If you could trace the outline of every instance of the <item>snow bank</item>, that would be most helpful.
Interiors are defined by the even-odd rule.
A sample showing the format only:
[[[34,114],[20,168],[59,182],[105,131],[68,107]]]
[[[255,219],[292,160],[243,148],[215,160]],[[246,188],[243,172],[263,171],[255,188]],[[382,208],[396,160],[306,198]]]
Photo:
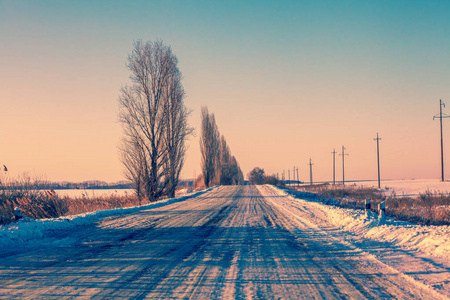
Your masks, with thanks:
[[[279,195],[285,196],[297,202],[302,201],[325,212],[327,222],[343,230],[354,234],[351,238],[362,239],[370,239],[382,242],[389,242],[409,250],[418,250],[424,253],[446,259],[450,256],[450,226],[437,226],[417,225],[401,221],[397,221],[392,218],[386,217],[385,222],[380,222],[377,215],[372,215],[371,219],[366,218],[363,210],[355,210],[336,207],[323,204],[318,202],[314,202],[298,199],[287,191],[271,186]]]
[[[0,225],[0,254],[2,253],[43,245],[63,246],[72,242],[70,238],[62,239],[56,235],[61,232],[80,226],[90,224],[104,217],[136,212],[143,210],[153,209],[179,202],[195,197],[210,191],[216,187],[212,187],[203,191],[176,198],[162,200],[141,206],[98,211],[80,214],[79,215],[67,216],[57,218],[36,220],[28,218],[22,218],[19,222],[6,225]]]

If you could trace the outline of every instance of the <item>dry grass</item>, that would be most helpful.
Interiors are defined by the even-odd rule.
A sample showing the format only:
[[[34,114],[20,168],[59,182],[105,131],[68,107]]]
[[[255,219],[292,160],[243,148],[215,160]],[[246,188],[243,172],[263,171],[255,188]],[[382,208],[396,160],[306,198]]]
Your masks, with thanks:
[[[327,184],[323,185],[307,186],[291,188],[297,192],[299,196],[313,198],[325,203],[345,208],[364,209],[366,199],[371,198],[372,210],[378,213],[378,203],[386,201],[386,215],[396,219],[406,221],[417,224],[436,225],[450,225],[450,194],[427,191],[421,194],[418,198],[402,197],[397,197],[395,194],[386,198],[378,189],[369,187],[358,187],[354,185],[345,186],[341,185],[332,185]]]
[[[13,211],[15,207],[20,207],[23,216],[36,219],[41,218],[49,218],[64,215],[67,210],[64,204],[56,198],[51,197],[44,193],[28,193],[25,195],[19,191],[2,191],[0,194],[0,224],[6,224],[10,222],[14,215]]]
[[[140,200],[135,196],[111,196],[89,197],[78,197],[74,198],[57,196],[56,193],[49,191],[40,191],[38,190],[25,193],[14,190],[2,190],[0,193],[0,224],[6,224],[12,221],[14,207],[20,207],[23,216],[35,219],[52,218],[63,216],[108,209],[137,206],[148,203],[146,200]]]
[[[140,200],[134,195],[129,196],[110,196],[88,197],[80,197],[72,198],[65,196],[67,197],[58,198],[67,205],[68,211],[65,215],[73,215],[88,212],[118,208],[138,206],[145,204],[150,203],[149,201],[145,200]]]

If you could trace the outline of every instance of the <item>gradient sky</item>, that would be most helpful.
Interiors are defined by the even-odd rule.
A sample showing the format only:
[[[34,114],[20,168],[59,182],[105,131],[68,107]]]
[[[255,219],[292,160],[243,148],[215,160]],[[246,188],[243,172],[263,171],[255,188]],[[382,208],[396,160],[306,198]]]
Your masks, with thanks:
[[[134,40],[162,40],[171,46],[184,76],[183,83],[187,93],[186,105],[193,110],[189,123],[197,129],[197,136],[191,138],[182,177],[190,178],[201,173],[199,143],[200,107],[205,104],[215,114],[218,125],[246,175],[256,165],[273,174],[298,165],[301,180],[309,180],[308,158],[313,159],[314,180],[330,180],[332,176],[332,151],[345,145],[350,156],[346,157],[345,173],[347,179],[375,179],[377,175],[375,136],[379,132],[381,139],[381,170],[383,178],[440,178],[439,122],[432,117],[439,112],[439,98],[450,104],[450,1],[132,1],[0,1],[0,165],[8,165],[10,177],[25,172],[41,175],[50,180],[82,181],[94,179],[116,181],[124,178],[117,148],[121,137],[121,127],[117,121],[119,88],[129,82],[129,72],[125,65]],[[446,178],[450,178],[450,118],[444,124]],[[336,179],[342,180],[342,161],[337,156]]]

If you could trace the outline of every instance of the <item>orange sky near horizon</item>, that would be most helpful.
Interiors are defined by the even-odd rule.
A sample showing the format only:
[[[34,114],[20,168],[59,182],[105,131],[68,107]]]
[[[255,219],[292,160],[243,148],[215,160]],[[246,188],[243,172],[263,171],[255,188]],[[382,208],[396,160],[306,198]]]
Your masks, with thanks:
[[[54,181],[102,180],[112,182],[124,179],[117,146],[123,133],[117,118],[119,89],[130,80],[125,64],[134,39],[154,40],[159,38],[171,46],[178,59],[187,96],[184,103],[193,110],[190,121],[197,134],[188,140],[189,148],[181,177],[190,178],[201,174],[199,145],[200,109],[205,104],[215,116],[218,126],[246,175],[256,165],[272,175],[298,166],[301,180],[309,181],[309,159],[312,158],[314,181],[332,180],[332,150],[340,152],[343,144],[347,149],[345,176],[348,180],[377,179],[375,136],[379,133],[382,179],[440,178],[440,148],[439,121],[432,118],[439,112],[439,98],[450,104],[450,42],[447,38],[450,32],[450,5],[434,3],[389,2],[340,4],[333,1],[318,3],[291,1],[276,3],[270,1],[214,3],[195,1],[187,3],[182,1],[126,4],[122,2],[61,2],[3,1],[0,5],[0,108],[0,165],[7,165],[11,177],[27,172]],[[444,120],[444,129],[446,178],[450,178],[450,120]],[[336,155],[336,180],[342,180],[342,159]]]

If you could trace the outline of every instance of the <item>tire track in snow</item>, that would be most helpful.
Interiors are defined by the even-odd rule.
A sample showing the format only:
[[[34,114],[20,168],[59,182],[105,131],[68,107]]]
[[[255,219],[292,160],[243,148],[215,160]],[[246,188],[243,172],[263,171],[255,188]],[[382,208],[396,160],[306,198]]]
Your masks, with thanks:
[[[303,264],[290,264],[288,268],[294,272],[300,271],[306,275],[301,277],[312,278],[315,284],[305,284],[308,290],[302,297],[329,299],[345,297],[346,292],[351,298],[363,298],[364,292],[359,290],[349,292],[340,290],[335,283],[335,277],[341,277],[331,270],[329,265],[321,263],[317,258],[324,255],[318,246],[310,250],[311,242],[305,243],[305,237],[299,237],[292,234],[292,230],[295,228],[290,219],[286,218],[281,211],[266,201],[263,202],[265,210],[273,219],[276,226],[284,235],[289,248],[289,253],[283,253],[280,257],[292,255],[290,252],[299,253],[303,258],[303,262],[309,262],[305,267]],[[350,282],[337,282],[342,286],[345,284],[352,285]],[[288,289],[283,293],[289,293]],[[302,285],[307,281],[303,281]]]
[[[166,282],[173,270],[184,261],[197,252],[203,247],[207,239],[214,231],[215,225],[221,221],[226,215],[230,205],[226,202],[217,202],[215,206],[210,211],[207,219],[200,216],[196,217],[201,221],[207,221],[194,228],[198,229],[193,233],[196,238],[190,240],[190,243],[186,243],[179,245],[174,245],[159,255],[162,257],[172,257],[169,262],[163,266],[152,260],[140,271],[121,284],[122,285],[147,279],[150,273],[157,274],[157,276],[151,276],[152,280],[145,284],[145,288],[140,292],[132,297],[133,299],[156,298],[166,298],[164,294],[173,292],[171,288],[162,291],[159,286],[172,286]],[[175,224],[171,223],[175,220],[168,220],[170,225],[185,226],[185,224],[179,224],[185,220],[191,221],[196,218],[192,215],[186,219],[186,216],[177,219]],[[121,290],[116,290],[105,295],[100,295],[108,298],[121,296]],[[178,205],[177,208],[179,208],[183,205]],[[200,197],[207,199],[209,197]],[[161,228],[164,225],[160,224]],[[197,221],[196,225],[199,225]]]

